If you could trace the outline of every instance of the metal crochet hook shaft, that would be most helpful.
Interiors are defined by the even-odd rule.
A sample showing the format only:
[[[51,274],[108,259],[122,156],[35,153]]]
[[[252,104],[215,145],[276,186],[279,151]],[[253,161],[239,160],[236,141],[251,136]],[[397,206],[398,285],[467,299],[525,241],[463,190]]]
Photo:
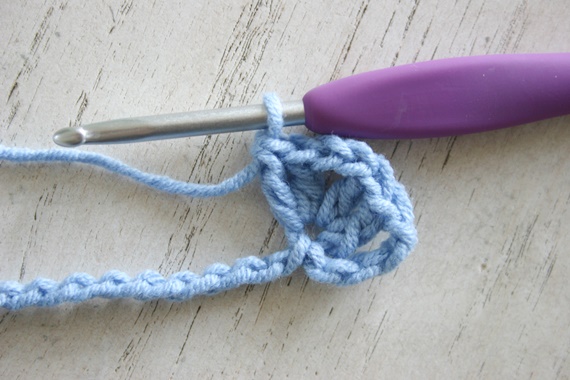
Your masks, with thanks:
[[[126,143],[214,134],[263,129],[267,127],[267,113],[263,105],[252,105],[247,106],[162,115],[130,118],[101,122],[70,128],[64,128],[55,133],[53,140],[60,146],[71,147],[88,144]],[[301,125],[305,122],[304,110],[302,101],[283,102],[283,110],[284,122],[286,126]]]

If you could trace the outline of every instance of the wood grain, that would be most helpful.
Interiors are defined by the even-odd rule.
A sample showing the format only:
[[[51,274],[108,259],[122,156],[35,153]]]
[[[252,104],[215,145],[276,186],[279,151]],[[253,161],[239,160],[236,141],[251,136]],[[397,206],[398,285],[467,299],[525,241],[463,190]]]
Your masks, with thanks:
[[[318,378],[570,378],[570,258],[568,254],[570,215],[570,118],[565,117],[506,130],[463,137],[407,141],[369,141],[373,149],[389,157],[398,175],[413,196],[420,243],[411,257],[395,272],[353,287],[339,289],[309,282],[301,272],[271,284],[245,287],[209,298],[204,297],[181,303],[98,300],[46,310],[0,311],[0,377],[5,378]],[[295,100],[316,85],[351,74],[399,64],[446,57],[497,53],[570,51],[570,11],[565,0],[538,1],[526,0],[274,1],[197,1],[172,3],[121,1],[4,2],[0,4],[0,126],[0,142],[6,146],[52,147],[51,134],[62,127],[119,117],[258,103],[265,91],[277,91],[284,100]],[[77,270],[99,276],[111,268],[135,274],[151,267],[166,275],[181,270],[199,271],[214,261],[230,262],[245,255],[264,255],[286,246],[284,237],[256,184],[222,199],[190,199],[160,194],[100,170],[80,165],[15,165],[0,162],[0,279],[27,282],[39,276],[60,279]],[[221,181],[247,164],[253,133],[235,134],[137,144],[81,148],[110,155],[142,169],[200,183]]]

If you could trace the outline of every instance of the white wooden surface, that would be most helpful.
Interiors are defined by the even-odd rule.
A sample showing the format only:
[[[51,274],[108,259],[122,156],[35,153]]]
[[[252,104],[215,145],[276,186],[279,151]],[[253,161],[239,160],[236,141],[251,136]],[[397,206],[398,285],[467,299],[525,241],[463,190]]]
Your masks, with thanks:
[[[0,377],[5,378],[342,378],[570,378],[570,252],[570,159],[570,117],[505,130],[463,137],[406,141],[370,141],[373,148],[387,156],[414,199],[420,242],[414,253],[396,272],[350,288],[340,289],[308,282],[303,272],[269,285],[245,287],[209,298],[199,298],[183,303],[98,300],[78,305],[0,313]],[[0,2],[0,143],[9,146],[52,148],[51,134],[60,127],[119,117],[258,103],[265,91],[277,91],[285,101],[299,98],[310,88],[336,78],[383,67],[436,58],[494,53],[570,51],[570,10],[567,0],[525,0],[253,1],[121,2],[111,1],[57,2],[9,1]],[[270,253],[284,246],[284,239],[256,185],[224,198],[201,200],[160,194],[95,168],[76,165],[16,165],[0,162],[0,279],[29,281],[39,276],[60,279],[77,270],[99,276],[113,267],[134,275],[145,269],[157,269],[166,275],[181,270],[200,271],[211,262],[230,262],[244,255]],[[110,155],[142,169],[196,182],[218,182],[247,164],[253,132],[139,144],[81,148]]]

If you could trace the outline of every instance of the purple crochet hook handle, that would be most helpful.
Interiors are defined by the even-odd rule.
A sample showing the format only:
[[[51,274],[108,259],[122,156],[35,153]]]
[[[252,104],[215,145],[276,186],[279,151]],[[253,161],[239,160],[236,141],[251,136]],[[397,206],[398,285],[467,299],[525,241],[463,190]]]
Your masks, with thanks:
[[[494,55],[446,59],[399,66],[352,76],[320,86],[308,92],[303,99],[307,127],[316,133],[367,138],[420,138],[458,135],[514,126],[563,115],[570,114],[570,53]]]

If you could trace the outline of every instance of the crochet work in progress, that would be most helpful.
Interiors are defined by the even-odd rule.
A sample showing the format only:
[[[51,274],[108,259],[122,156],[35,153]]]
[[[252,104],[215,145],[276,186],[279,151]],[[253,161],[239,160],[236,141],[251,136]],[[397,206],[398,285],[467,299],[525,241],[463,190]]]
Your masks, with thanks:
[[[0,159],[19,163],[40,162],[77,162],[96,165],[162,191],[196,197],[220,196],[238,190],[259,175],[263,190],[274,216],[284,229],[288,243],[288,248],[262,258],[251,256],[239,259],[231,266],[219,263],[211,265],[201,275],[186,271],[173,274],[166,278],[154,271],[146,271],[133,278],[120,271],[110,271],[98,279],[84,273],[75,273],[60,282],[39,278],[27,284],[11,281],[0,282],[0,308],[17,309],[33,306],[52,306],[67,302],[80,302],[97,297],[108,298],[131,298],[146,300],[161,298],[180,301],[199,295],[208,295],[247,284],[265,283],[290,274],[299,267],[303,267],[307,275],[315,281],[337,285],[351,285],[392,270],[411,252],[417,239],[411,202],[403,186],[397,182],[389,162],[381,155],[375,154],[366,143],[330,135],[313,138],[301,135],[287,135],[282,132],[283,122],[281,104],[277,96],[270,94],[263,99],[268,112],[268,129],[258,132],[252,150],[253,162],[233,177],[215,185],[190,184],[162,176],[145,173],[113,159],[97,154],[69,149],[33,150],[0,146]],[[381,231],[387,232],[388,236],[377,249],[361,253],[358,248],[370,242]],[[325,182],[327,174],[333,172],[342,176],[328,187]],[[307,229],[314,225],[320,232],[314,239],[310,239]]]

